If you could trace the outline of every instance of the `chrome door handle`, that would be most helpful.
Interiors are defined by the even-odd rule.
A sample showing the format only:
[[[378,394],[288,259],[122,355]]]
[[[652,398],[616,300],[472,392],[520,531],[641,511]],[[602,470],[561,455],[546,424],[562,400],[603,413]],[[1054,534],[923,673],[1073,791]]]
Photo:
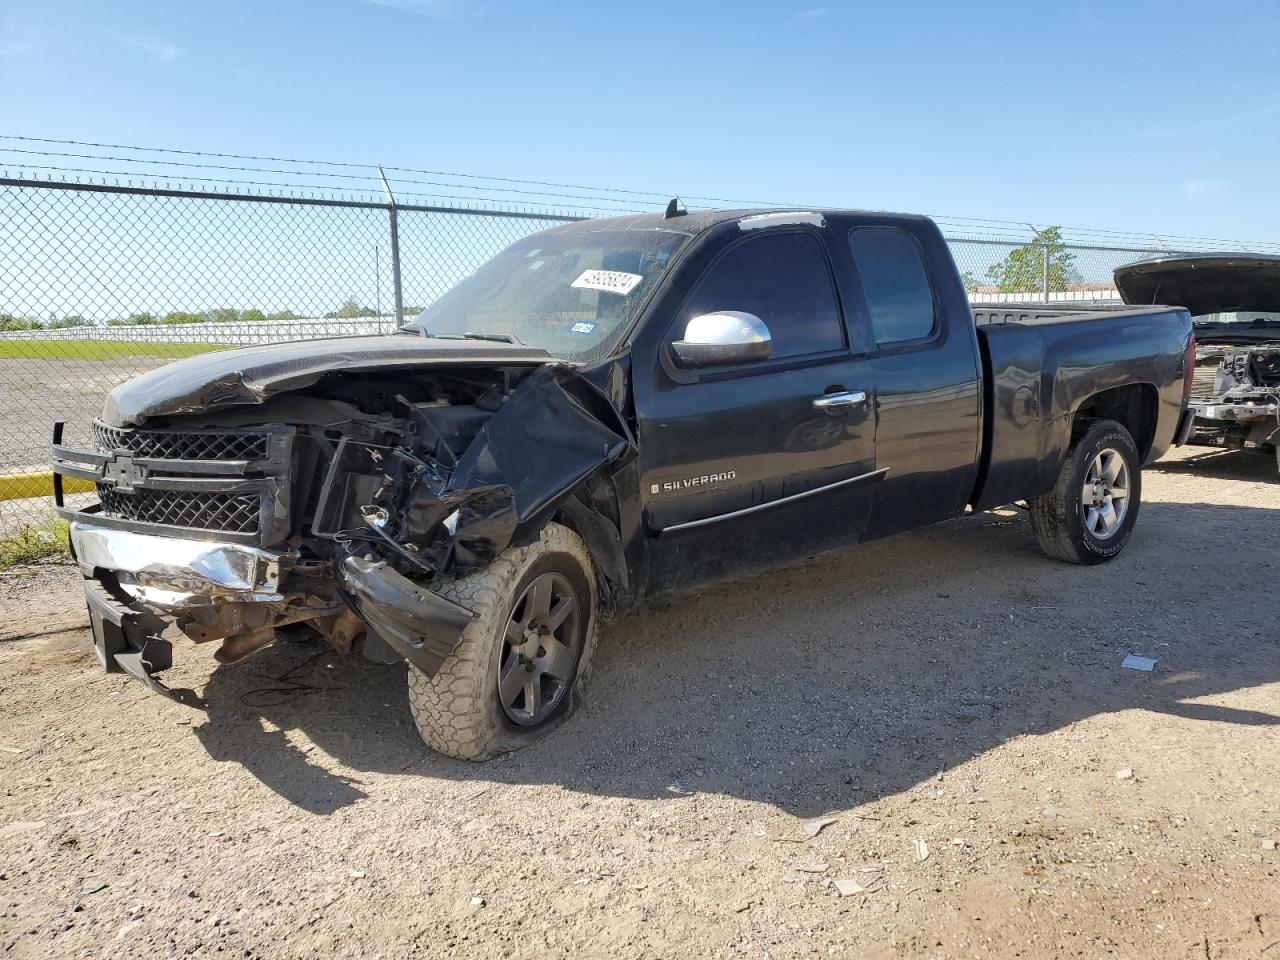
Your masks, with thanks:
[[[841,391],[817,397],[813,401],[813,407],[818,410],[829,411],[865,404],[867,399],[865,391]]]

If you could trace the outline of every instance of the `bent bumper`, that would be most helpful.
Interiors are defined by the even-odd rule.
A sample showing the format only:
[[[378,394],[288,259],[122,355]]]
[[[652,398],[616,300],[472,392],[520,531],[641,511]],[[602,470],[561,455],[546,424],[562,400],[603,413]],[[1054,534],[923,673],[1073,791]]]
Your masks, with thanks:
[[[342,579],[364,622],[397,653],[428,677],[433,676],[456,647],[462,632],[475,616],[473,612],[412,582],[383,562],[367,560],[353,556],[347,558],[341,569]]]
[[[308,607],[312,600],[295,593],[293,579],[281,589],[282,576],[287,576],[297,555],[240,544],[143,534],[98,526],[86,519],[71,523],[71,547],[82,572],[95,649],[105,671],[128,673],[152,689],[187,704],[201,704],[194,691],[169,689],[152,675],[172,666],[172,645],[161,635],[175,619],[190,638],[203,642],[190,621],[200,607],[240,611],[259,604],[267,611],[279,611],[275,618],[232,630],[208,631],[208,639],[227,639],[235,634],[267,631],[278,625],[335,613],[344,609],[336,597],[330,598],[338,607]],[[349,557],[337,572],[341,588],[366,625],[404,659],[430,677],[453,650],[474,613],[401,576],[386,564]]]
[[[279,592],[282,561],[292,558],[290,554],[240,544],[143,534],[76,521],[69,526],[73,552],[85,577],[94,578],[103,570],[126,575],[150,602],[170,605],[192,595],[207,597],[226,596],[242,601],[283,599]]]
[[[168,687],[154,677],[154,673],[168,669],[172,664],[172,644],[160,636],[166,625],[159,617],[127,606],[115,599],[96,580],[86,579],[84,585],[94,648],[103,669],[109,673],[125,672],[152,690],[189,706],[203,707],[203,702],[193,690]]]

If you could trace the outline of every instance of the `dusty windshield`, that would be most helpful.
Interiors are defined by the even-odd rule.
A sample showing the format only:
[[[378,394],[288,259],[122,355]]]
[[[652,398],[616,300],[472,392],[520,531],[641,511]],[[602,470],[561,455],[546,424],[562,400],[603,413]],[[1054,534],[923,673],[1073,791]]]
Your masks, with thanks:
[[[436,337],[490,337],[542,348],[554,355],[579,362],[605,356],[687,237],[660,230],[597,230],[585,225],[582,229],[531,236],[507,248],[441,297],[405,327],[409,330]]]

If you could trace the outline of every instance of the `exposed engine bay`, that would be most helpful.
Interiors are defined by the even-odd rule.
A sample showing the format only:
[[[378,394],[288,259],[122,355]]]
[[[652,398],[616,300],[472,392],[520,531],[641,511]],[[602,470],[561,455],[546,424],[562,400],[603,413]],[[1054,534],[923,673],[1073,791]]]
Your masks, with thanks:
[[[150,674],[169,665],[166,632],[176,630],[197,642],[221,642],[216,658],[227,663],[243,660],[295,632],[318,633],[343,654],[361,637],[371,659],[405,658],[430,676],[448,654],[473,613],[432,591],[432,586],[482,568],[508,546],[529,542],[553,515],[572,524],[602,557],[601,575],[625,586],[616,498],[609,469],[633,449],[631,430],[606,393],[567,363],[541,362],[330,372],[297,390],[261,393],[258,402],[203,400],[204,412],[149,416],[139,426],[95,422],[93,452],[55,445],[57,474],[94,479],[100,505],[64,513],[76,523],[77,558],[97,597],[99,613],[119,634],[119,650],[99,650],[106,664],[114,656],[126,669],[135,650],[147,683],[164,690]]]
[[[1200,335],[1206,339],[1198,347],[1190,403],[1197,419],[1189,442],[1237,449],[1274,450],[1280,441],[1280,341],[1243,345],[1236,343],[1214,343],[1212,332],[1206,331]]]

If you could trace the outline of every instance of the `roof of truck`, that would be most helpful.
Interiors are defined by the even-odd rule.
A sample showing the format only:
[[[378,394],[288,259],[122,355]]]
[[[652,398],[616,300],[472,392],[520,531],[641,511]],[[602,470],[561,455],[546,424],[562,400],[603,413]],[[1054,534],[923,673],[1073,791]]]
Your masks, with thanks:
[[[744,229],[750,229],[753,220],[758,227],[785,225],[789,223],[813,223],[828,216],[865,216],[906,221],[928,221],[927,217],[918,215],[836,208],[776,208],[698,209],[669,218],[660,212],[635,214],[579,221],[554,228],[555,231],[596,230],[649,230],[658,229],[692,236],[719,223],[735,220],[744,221]]]

